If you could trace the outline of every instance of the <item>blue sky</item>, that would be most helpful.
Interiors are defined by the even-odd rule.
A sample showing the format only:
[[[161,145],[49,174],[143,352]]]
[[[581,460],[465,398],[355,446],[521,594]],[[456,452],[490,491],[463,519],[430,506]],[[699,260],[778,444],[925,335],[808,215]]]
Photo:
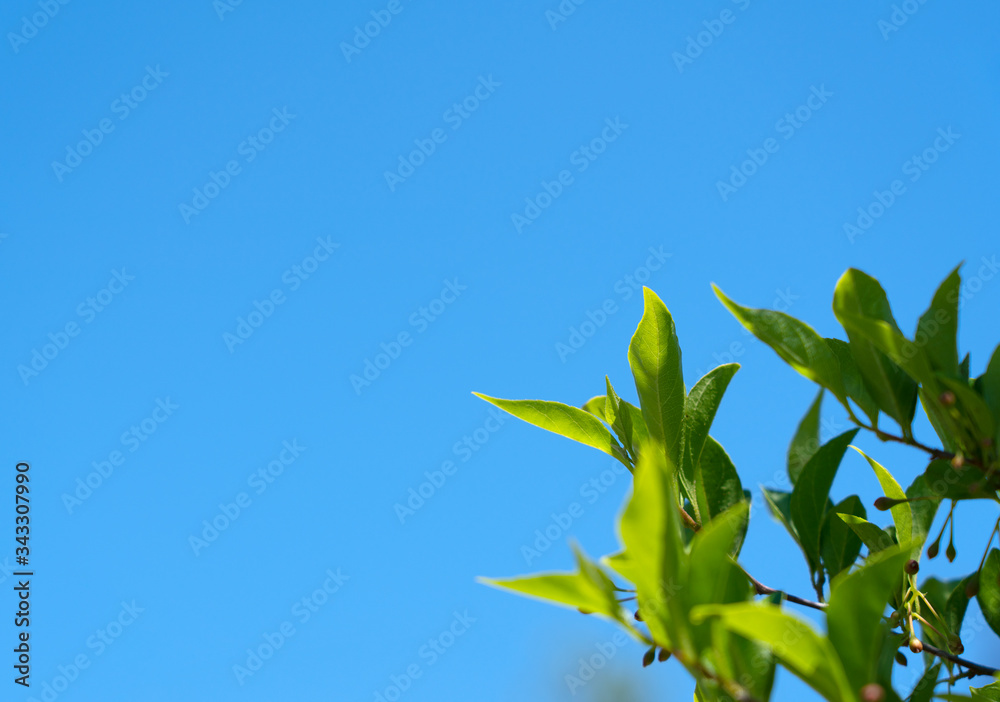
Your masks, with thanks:
[[[569,537],[597,556],[616,548],[612,523],[630,484],[606,456],[509,419],[501,424],[470,391],[580,403],[603,391],[604,374],[634,400],[625,349],[641,314],[641,284],[656,289],[676,317],[688,385],[721,361],[743,363],[714,427],[750,487],[779,484],[788,442],[814,388],[745,334],[711,294],[711,281],[742,304],[786,309],[828,335],[839,334],[829,306],[837,277],[853,265],[883,280],[903,328],[910,332],[940,279],[966,260],[961,344],[979,373],[997,341],[998,52],[995,2],[762,3],[752,0],[659,4],[538,1],[517,4],[191,2],[167,5],[13,0],[0,11],[2,91],[0,158],[0,272],[9,302],[0,311],[7,336],[0,352],[4,473],[12,490],[15,462],[30,461],[32,481],[32,689],[1,681],[3,700],[40,699],[47,683],[58,700],[373,700],[399,682],[402,700],[690,700],[690,683],[674,663],[641,670],[639,646],[615,644],[610,625],[479,586],[473,578],[570,567]],[[770,585],[806,595],[809,575],[788,537],[758,508],[743,555],[748,569]],[[838,499],[857,490],[870,505],[878,486],[861,458],[849,456],[833,490]],[[860,443],[907,482],[922,469],[921,456],[865,440]],[[616,653],[609,665],[573,696],[564,679],[600,646]],[[521,551],[574,503],[580,516],[529,565]],[[965,637],[969,655],[996,662],[1000,651],[990,632]],[[947,576],[964,575],[978,563],[979,546],[938,567]],[[991,510],[973,507],[958,515],[959,533],[980,532]],[[399,510],[428,479],[439,484],[410,515]],[[783,674],[774,699],[800,699],[801,685]],[[846,429],[846,419],[829,406],[826,437]],[[270,641],[278,648],[259,667],[247,654]]]

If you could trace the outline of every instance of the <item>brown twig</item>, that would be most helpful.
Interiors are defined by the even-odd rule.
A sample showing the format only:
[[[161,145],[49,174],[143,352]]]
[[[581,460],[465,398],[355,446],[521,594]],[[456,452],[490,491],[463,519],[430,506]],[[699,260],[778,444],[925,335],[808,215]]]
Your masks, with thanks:
[[[769,595],[777,593],[781,594],[783,598],[790,602],[822,611],[827,608],[827,604],[812,601],[769,587],[763,584],[741,567],[745,575],[754,587],[757,595]]]
[[[965,677],[984,676],[996,676],[1000,670],[987,666],[972,662],[923,642],[923,652],[928,653],[943,659],[964,667],[968,669]]]

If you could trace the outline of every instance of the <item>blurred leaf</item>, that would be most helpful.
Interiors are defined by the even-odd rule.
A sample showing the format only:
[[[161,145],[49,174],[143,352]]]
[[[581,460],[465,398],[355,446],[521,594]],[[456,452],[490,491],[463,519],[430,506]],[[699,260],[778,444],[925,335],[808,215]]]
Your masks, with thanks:
[[[863,519],[868,515],[858,495],[852,495],[838,504],[826,515],[821,534],[821,557],[822,563],[831,579],[842,571],[853,565],[859,554],[862,546],[862,541],[848,525],[837,514],[842,513],[851,514]]]
[[[790,504],[790,515],[801,545],[809,560],[811,570],[817,570],[821,562],[820,553],[820,533],[829,498],[829,492],[839,466],[848,446],[859,430],[853,429],[836,437],[818,449],[804,467],[792,492]]]
[[[880,408],[901,426],[905,436],[910,436],[916,401],[916,383],[900,368],[874,336],[872,328],[884,325],[901,336],[884,291],[878,281],[857,269],[849,269],[839,280],[835,289],[833,309],[836,316],[847,332],[853,357],[870,393]]]
[[[941,664],[939,663],[927,668],[908,699],[908,702],[930,702],[933,696],[935,683],[940,672]]]
[[[959,377],[959,365],[957,345],[957,334],[959,309],[958,305],[961,280],[959,273],[960,266],[954,269],[940,285],[934,295],[929,307],[919,320],[914,340],[922,345],[933,369],[952,377]]]
[[[704,605],[692,610],[692,617],[696,620],[717,616],[726,628],[745,637],[758,641],[772,648],[773,654],[785,667],[828,700],[835,702],[855,702],[856,698],[849,683],[837,652],[829,640],[821,636],[804,622],[771,605],[750,602],[726,605]]]
[[[977,600],[986,622],[994,632],[1000,635],[1000,581],[1000,550],[993,548],[989,554],[979,574],[979,591],[977,595]]]
[[[680,456],[685,398],[680,349],[672,316],[666,307],[651,289],[644,288],[644,313],[630,343],[628,356],[640,402],[642,414],[650,437],[662,445],[674,466],[680,466]]]
[[[985,702],[1000,702],[1000,682],[996,682],[987,686],[979,688],[970,687],[970,693],[973,700]]]
[[[790,480],[794,484],[804,466],[820,447],[820,412],[824,391],[822,387],[799,424],[788,450],[787,468]]]
[[[537,400],[509,400],[494,398],[478,393],[473,394],[526,422],[600,450],[614,457],[627,466],[631,467],[623,450],[611,433],[592,413],[579,408],[556,402]]]
[[[804,376],[829,390],[846,406],[847,398],[842,379],[840,367],[835,356],[823,339],[809,325],[781,312],[743,307],[729,299],[718,287],[713,285],[716,295],[741,324],[759,339],[767,344],[787,363]]]
[[[900,581],[904,566],[909,559],[908,545],[902,549],[896,547],[870,556],[866,565],[850,573],[844,573],[832,581],[826,616],[829,640],[839,655],[852,688],[857,690],[876,679],[876,668],[882,643],[888,631],[882,620],[892,590]]]
[[[998,346],[993,353],[985,373],[977,379],[976,386],[990,409],[998,428],[994,438],[994,444],[1000,444],[1000,346]]]

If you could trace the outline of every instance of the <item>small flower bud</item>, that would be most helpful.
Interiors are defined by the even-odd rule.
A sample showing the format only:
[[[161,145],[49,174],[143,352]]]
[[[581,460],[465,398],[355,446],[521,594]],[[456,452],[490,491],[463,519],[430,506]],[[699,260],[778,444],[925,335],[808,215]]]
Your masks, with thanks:
[[[885,691],[883,687],[875,683],[870,683],[863,687],[860,692],[860,699],[864,702],[882,702],[885,698]]]
[[[960,454],[954,456],[951,460],[951,465],[955,470],[959,470],[963,468],[964,464],[964,457]]]
[[[908,664],[908,660],[905,656],[901,651],[896,651],[895,658],[896,662],[902,666],[906,667]]]
[[[955,394],[951,391],[943,391],[939,397],[940,403],[945,406],[951,406],[955,404],[956,400]]]
[[[939,542],[935,541],[928,547],[927,551],[927,555],[929,559],[933,559],[938,555],[939,549]]]
[[[954,634],[948,637],[947,645],[949,650],[958,656],[964,652],[964,646],[959,636]]]
[[[885,511],[896,505],[897,501],[884,496],[876,499],[874,503],[875,508],[881,511]]]
[[[910,639],[909,644],[908,643],[911,652],[918,654],[923,651],[923,645],[921,641],[915,637]]]
[[[898,611],[893,611],[889,618],[889,624],[890,628],[896,628],[899,624],[901,618]]]
[[[642,663],[643,667],[647,667],[653,663],[655,659],[656,647],[654,646],[649,649],[644,655]]]
[[[671,656],[671,652],[665,648],[661,648],[657,658],[659,662],[664,662],[668,660]]]
[[[635,620],[640,622],[644,621],[639,610],[636,610],[634,617]]]
[[[915,575],[919,570],[919,562],[915,560],[909,560],[905,566],[905,572],[910,575]]]
[[[965,594],[968,599],[975,597],[979,591],[979,583],[978,572],[968,582],[965,587]]]
[[[952,542],[949,542],[948,546],[946,549],[946,556],[949,562],[953,562],[957,554],[956,548]]]

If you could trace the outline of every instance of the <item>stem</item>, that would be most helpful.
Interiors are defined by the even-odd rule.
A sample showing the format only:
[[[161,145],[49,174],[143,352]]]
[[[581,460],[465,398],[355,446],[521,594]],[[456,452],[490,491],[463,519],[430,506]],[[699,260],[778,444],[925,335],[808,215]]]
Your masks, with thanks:
[[[860,427],[873,432],[880,440],[894,442],[909,446],[923,451],[927,453],[934,459],[946,460],[950,461],[956,457],[956,454],[926,445],[912,438],[902,437],[886,433],[879,429],[863,424],[859,423]],[[985,472],[989,472],[986,466],[982,465],[979,461],[964,457],[965,463],[976,467]]]
[[[761,595],[769,595],[777,593],[781,594],[787,601],[804,606],[823,611],[827,608],[827,604],[812,601],[766,586],[756,579],[741,567],[744,574],[755,588],[756,594]]]
[[[701,529],[701,525],[696,522],[686,511],[682,506],[678,506],[679,511],[682,518],[686,526],[696,532],[697,532]]]

